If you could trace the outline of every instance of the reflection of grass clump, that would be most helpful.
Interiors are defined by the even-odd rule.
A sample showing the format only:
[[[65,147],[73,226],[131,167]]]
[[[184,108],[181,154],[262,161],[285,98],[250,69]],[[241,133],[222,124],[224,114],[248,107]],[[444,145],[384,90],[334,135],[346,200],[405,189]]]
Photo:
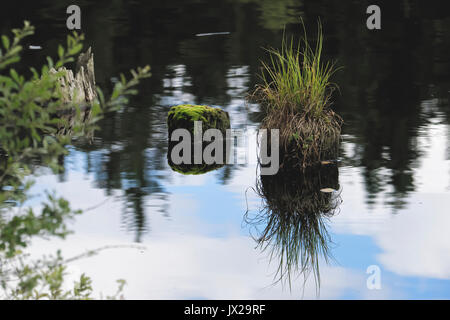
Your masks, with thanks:
[[[305,167],[323,159],[336,158],[337,155],[342,119],[330,109],[330,97],[336,85],[329,80],[336,70],[334,63],[322,62],[322,48],[323,40],[322,29],[319,22],[316,46],[312,48],[307,39],[306,30],[302,41],[295,47],[292,37],[289,41],[283,37],[281,50],[269,49],[270,59],[269,64],[263,62],[263,85],[258,85],[252,96],[263,108],[266,114],[260,127],[270,129],[280,129],[280,137],[281,155],[287,158],[293,158],[299,162]]]
[[[261,175],[256,187],[256,192],[263,200],[263,205],[256,216],[250,218],[248,212],[245,220],[259,230],[258,234],[256,238],[259,246],[264,250],[269,250],[271,259],[279,260],[277,272],[275,276],[277,281],[287,282],[291,286],[291,277],[294,273],[303,274],[306,279],[312,270],[314,274],[316,283],[320,285],[319,268],[319,259],[321,255],[327,262],[330,255],[328,245],[330,238],[327,230],[326,219],[334,215],[341,201],[339,195],[335,193],[326,193],[319,191],[324,188],[339,189],[338,180],[338,170],[336,166],[324,166],[320,170],[312,169],[301,171],[294,171],[290,169],[282,169],[275,175]],[[263,226],[263,230],[258,229],[258,226]]]

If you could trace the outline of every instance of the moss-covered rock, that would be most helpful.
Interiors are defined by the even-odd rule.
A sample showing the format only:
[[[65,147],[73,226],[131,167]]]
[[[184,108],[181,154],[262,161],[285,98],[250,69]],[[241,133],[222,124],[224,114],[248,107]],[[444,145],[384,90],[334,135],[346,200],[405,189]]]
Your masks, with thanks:
[[[169,136],[168,153],[168,165],[175,171],[187,175],[196,175],[205,173],[222,167],[226,161],[226,142],[224,138],[223,143],[223,163],[206,164],[203,160],[198,164],[194,163],[194,121],[202,121],[202,133],[209,129],[216,129],[220,130],[225,138],[226,130],[230,128],[230,122],[228,113],[218,108],[202,105],[179,105],[170,108],[167,120]],[[192,134],[191,139],[191,154],[189,155],[190,161],[189,163],[174,164],[170,159],[172,148],[179,142],[171,141],[172,132],[177,129],[186,129]],[[210,142],[202,141],[201,149],[202,156],[205,148]]]
[[[170,136],[174,129],[183,128],[188,130],[193,134],[194,125],[194,121],[202,121],[202,126],[203,132],[211,128],[218,129],[225,134],[226,129],[230,129],[230,122],[228,113],[218,108],[202,105],[190,105],[188,104],[184,105],[172,106],[168,114],[167,122]]]

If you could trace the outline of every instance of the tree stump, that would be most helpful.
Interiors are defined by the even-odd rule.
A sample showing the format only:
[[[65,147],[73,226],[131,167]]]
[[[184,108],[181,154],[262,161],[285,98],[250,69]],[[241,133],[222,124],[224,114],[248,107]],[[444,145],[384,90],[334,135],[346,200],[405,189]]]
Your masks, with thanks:
[[[90,104],[97,96],[95,81],[94,65],[93,54],[90,47],[85,53],[79,55],[77,62],[75,75],[72,70],[62,67],[58,69],[58,72],[64,71],[65,75],[59,79],[61,87],[64,103],[74,103],[82,105]],[[50,71],[52,73],[58,73],[53,67]]]
[[[90,47],[86,52],[79,55],[76,66],[75,73],[70,69],[63,67],[59,68],[57,72],[53,67],[49,72],[54,74],[63,71],[64,75],[59,78],[60,86],[62,97],[62,103],[67,106],[62,106],[61,111],[57,113],[56,117],[65,117],[68,121],[68,125],[59,127],[58,133],[62,134],[66,134],[70,133],[76,119],[76,107],[67,108],[68,103],[72,106],[76,105],[79,109],[81,118],[84,121],[88,120],[92,102],[97,98],[97,94],[95,81],[94,62],[94,57]]]

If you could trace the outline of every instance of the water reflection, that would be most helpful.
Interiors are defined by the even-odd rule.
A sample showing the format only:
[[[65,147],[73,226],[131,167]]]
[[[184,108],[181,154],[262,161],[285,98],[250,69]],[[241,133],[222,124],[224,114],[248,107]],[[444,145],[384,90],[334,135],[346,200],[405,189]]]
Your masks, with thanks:
[[[327,230],[327,219],[336,214],[342,201],[339,193],[338,170],[337,165],[324,165],[319,168],[309,169],[304,172],[284,167],[280,169],[276,175],[260,175],[255,188],[256,192],[264,201],[256,216],[247,211],[245,221],[256,229],[255,239],[259,247],[264,251],[268,251],[271,260],[278,264],[274,280],[286,283],[291,287],[291,280],[303,274],[305,281],[312,272],[319,290],[320,286],[319,261],[323,258],[327,263],[331,253],[329,249],[330,236]]]
[[[194,151],[195,149],[194,142],[192,142],[190,150],[191,151],[190,158],[190,163],[188,164],[183,163],[179,164],[175,164],[172,160],[172,154],[174,147],[178,144],[173,142],[169,142],[168,145],[169,145],[167,153],[167,161],[170,168],[174,171],[184,175],[197,175],[206,173],[223,167],[227,161],[226,154],[227,156],[225,142],[222,148],[221,157],[225,160],[220,163],[216,163],[214,162],[211,164],[206,163],[203,157],[202,158],[200,163],[196,164],[194,162]],[[203,155],[205,149],[208,145],[208,143],[204,143],[200,146],[201,150],[201,154]],[[214,150],[212,154],[214,156],[215,152]],[[179,152],[181,153],[185,151]]]

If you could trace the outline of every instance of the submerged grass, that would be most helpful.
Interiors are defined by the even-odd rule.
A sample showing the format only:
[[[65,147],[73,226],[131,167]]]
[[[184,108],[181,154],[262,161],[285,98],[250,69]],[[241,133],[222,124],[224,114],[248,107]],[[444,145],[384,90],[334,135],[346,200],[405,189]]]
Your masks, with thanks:
[[[283,36],[281,50],[275,49],[267,49],[270,57],[270,63],[262,62],[262,77],[263,83],[257,86],[250,98],[260,103],[265,113],[261,126],[263,128],[280,130],[280,144],[284,157],[300,160],[304,167],[328,157],[333,158],[337,156],[342,118],[331,110],[331,96],[334,90],[338,88],[331,80],[332,75],[338,70],[334,62],[324,62],[322,58],[323,36],[321,24],[319,20],[316,43],[313,47],[308,41],[305,25],[303,25],[304,35],[298,45],[294,45],[294,39]]]

